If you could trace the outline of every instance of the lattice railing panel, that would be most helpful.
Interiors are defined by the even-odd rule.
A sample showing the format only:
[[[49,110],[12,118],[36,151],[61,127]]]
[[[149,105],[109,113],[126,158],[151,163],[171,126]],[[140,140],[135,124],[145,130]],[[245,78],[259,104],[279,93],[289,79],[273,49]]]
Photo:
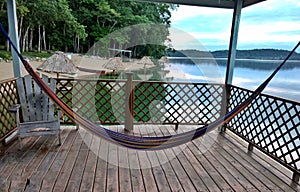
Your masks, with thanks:
[[[215,120],[220,117],[221,106],[223,89],[223,85],[213,84],[182,83],[150,82],[133,81],[131,94],[133,95],[133,121],[136,123],[153,123],[158,124],[162,123],[177,124],[207,124]],[[100,122],[104,124],[123,124],[125,120],[126,90],[126,81],[102,80],[82,80],[58,79],[57,84],[58,96],[81,115],[88,119],[96,122]],[[68,118],[65,122],[69,122]]]
[[[125,81],[94,80],[64,79],[58,79],[57,83],[58,91],[58,96],[76,111],[80,115],[92,121],[99,123],[110,124],[114,124],[124,122],[124,118],[125,88]],[[64,123],[72,123],[70,119],[66,118]]]
[[[15,79],[11,80],[9,80],[1,82],[0,83],[0,131],[0,140],[1,140],[5,137],[16,127],[16,123],[14,119],[8,111],[9,108],[13,105],[18,103],[18,97],[17,92]]]
[[[183,83],[144,82],[143,82],[135,83],[134,90],[134,99],[135,119],[136,119],[151,123],[189,124],[208,124],[220,117],[222,97],[223,90],[223,86],[211,84]]]
[[[135,123],[136,122],[160,123],[164,122],[166,110],[164,106],[165,91],[165,87],[163,82],[135,82],[133,89],[134,98],[133,100],[134,104],[133,106],[134,114],[133,114]]]
[[[117,81],[111,82],[107,81],[103,82],[102,81],[98,81],[97,86],[97,91],[95,95],[95,105],[97,109],[97,115],[100,120],[101,123],[108,124],[110,123],[117,124],[123,123],[125,120],[125,99],[126,95],[125,90],[125,81]]]
[[[255,100],[251,104],[251,105],[244,110],[228,123],[228,128],[235,133],[283,164],[296,171],[300,172],[300,117],[300,104],[298,103],[262,94]],[[240,102],[246,99],[252,92],[248,90],[232,86],[231,91],[230,110],[234,108]]]

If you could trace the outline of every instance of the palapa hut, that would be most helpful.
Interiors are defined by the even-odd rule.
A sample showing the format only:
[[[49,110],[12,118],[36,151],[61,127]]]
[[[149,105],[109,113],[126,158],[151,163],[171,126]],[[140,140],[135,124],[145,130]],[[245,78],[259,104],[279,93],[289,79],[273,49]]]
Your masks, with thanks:
[[[106,69],[113,70],[113,73],[117,72],[117,71],[125,69],[125,67],[120,57],[113,57],[115,58],[111,58],[102,66]]]
[[[150,56],[144,56],[141,60],[136,63],[139,64],[143,64],[144,66],[144,74],[146,74],[146,65],[151,66],[155,66],[154,62],[150,59]]]
[[[162,56],[158,61],[160,64],[169,63],[169,59],[165,56]]]
[[[151,59],[150,60],[150,56],[144,56],[141,60],[136,63],[139,64],[143,64],[145,68],[146,65],[151,65],[149,66],[153,65],[154,66],[155,65]]]
[[[47,72],[52,73],[57,73],[57,78],[58,78],[60,73],[69,74],[73,74],[77,73],[78,70],[76,66],[72,61],[72,60],[67,57],[63,52],[57,51],[57,52],[46,60],[39,66],[37,68],[38,70]]]

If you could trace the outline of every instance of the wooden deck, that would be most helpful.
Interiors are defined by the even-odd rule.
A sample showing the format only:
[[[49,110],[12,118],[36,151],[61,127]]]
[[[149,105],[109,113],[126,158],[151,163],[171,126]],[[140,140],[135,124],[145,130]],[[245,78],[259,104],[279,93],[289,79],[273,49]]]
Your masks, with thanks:
[[[221,135],[216,131],[210,133],[202,138],[176,148],[153,152],[138,152],[134,150],[129,150],[106,142],[84,131],[78,131],[71,127],[62,127],[62,145],[57,147],[57,136],[48,136],[23,139],[23,151],[18,151],[17,141],[6,148],[1,148],[0,171],[0,191],[99,191],[185,191],[189,192],[194,191],[300,191],[300,185],[291,181],[291,173],[256,150],[248,152],[245,144],[233,136],[230,132]],[[176,134],[171,126],[156,126],[147,125],[143,126],[136,126],[137,134],[157,135],[168,134]],[[186,130],[187,126],[180,126],[179,130]]]

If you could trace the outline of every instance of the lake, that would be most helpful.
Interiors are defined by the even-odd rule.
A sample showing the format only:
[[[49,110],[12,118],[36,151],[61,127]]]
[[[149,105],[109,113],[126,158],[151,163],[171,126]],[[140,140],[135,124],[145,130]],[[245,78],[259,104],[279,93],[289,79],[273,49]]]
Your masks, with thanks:
[[[170,58],[170,63],[165,64],[165,70],[170,71],[176,71],[176,73],[172,75],[173,81],[205,82],[218,83],[224,83],[226,70],[226,59],[202,59],[194,58],[190,59],[182,58]],[[236,67],[234,68],[233,85],[239,86],[247,89],[254,90],[267,78],[282,61],[276,60],[264,60],[242,59],[238,59],[236,63]],[[263,93],[295,101],[300,102],[300,60],[293,60],[287,62],[284,67],[280,70],[263,92]]]

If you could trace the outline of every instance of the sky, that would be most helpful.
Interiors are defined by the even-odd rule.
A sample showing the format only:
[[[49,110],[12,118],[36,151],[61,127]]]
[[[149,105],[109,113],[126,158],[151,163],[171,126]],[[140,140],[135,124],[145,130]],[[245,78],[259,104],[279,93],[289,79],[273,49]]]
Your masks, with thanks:
[[[239,32],[237,49],[243,50],[252,49],[267,48],[291,50],[300,40],[300,0],[268,0],[242,9]],[[211,8],[180,5],[178,9],[172,12],[171,23],[171,33],[170,37],[172,46],[176,49],[196,49],[213,51],[216,50],[224,50],[228,49],[230,36],[233,10],[229,9]],[[298,47],[297,51],[299,54],[300,50]]]

